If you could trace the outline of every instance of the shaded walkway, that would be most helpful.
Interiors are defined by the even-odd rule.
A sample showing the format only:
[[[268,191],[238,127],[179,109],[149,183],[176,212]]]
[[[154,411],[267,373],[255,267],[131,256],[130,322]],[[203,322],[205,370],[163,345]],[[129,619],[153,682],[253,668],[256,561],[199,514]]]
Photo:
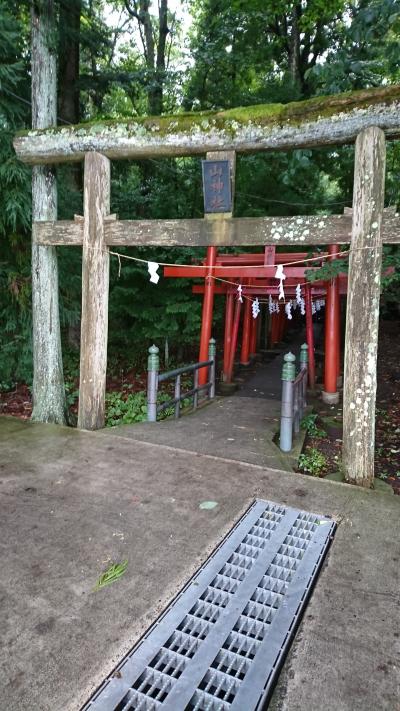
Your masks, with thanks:
[[[296,364],[298,368],[300,353],[300,347],[305,341],[304,335],[297,335],[293,339],[281,352],[277,352],[276,356],[267,362],[256,362],[247,369],[238,373],[236,380],[240,383],[239,389],[235,394],[240,397],[246,397],[261,398],[280,402],[282,385],[281,380],[284,353],[291,351],[296,357]]]

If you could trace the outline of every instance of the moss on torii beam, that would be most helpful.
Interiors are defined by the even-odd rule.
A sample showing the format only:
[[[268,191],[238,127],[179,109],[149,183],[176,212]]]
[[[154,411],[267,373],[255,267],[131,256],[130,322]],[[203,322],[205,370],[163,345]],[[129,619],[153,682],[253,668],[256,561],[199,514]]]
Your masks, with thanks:
[[[81,161],[87,151],[97,151],[112,159],[138,159],[152,157],[187,156],[218,150],[234,150],[239,153],[281,150],[353,143],[360,131],[370,126],[377,126],[384,130],[388,138],[400,138],[400,84],[386,87],[349,92],[337,95],[317,97],[306,101],[284,104],[269,104],[241,107],[219,112],[184,113],[171,116],[132,118],[21,132],[14,139],[15,151],[22,162],[33,164]]]

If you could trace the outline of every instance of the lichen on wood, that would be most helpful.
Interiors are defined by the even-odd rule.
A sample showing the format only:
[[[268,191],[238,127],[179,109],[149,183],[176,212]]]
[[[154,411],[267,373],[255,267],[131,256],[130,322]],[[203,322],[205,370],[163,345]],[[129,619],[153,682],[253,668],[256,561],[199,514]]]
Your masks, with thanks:
[[[360,133],[356,143],[354,188],[353,193],[353,226],[349,266],[345,350],[343,413],[343,465],[346,481],[366,487],[372,487],[374,478],[375,406],[376,382],[376,369],[378,340],[380,287],[382,256],[382,241],[380,232],[383,213],[385,174],[385,137],[377,127]]]
[[[42,246],[32,242],[32,310],[33,332],[33,403],[32,420],[65,424],[66,420],[66,407],[62,360],[58,296],[58,276],[57,255],[54,246]],[[53,2],[40,7],[32,3],[32,124],[40,129],[56,122],[57,97],[56,88],[56,58],[53,50],[49,45],[48,38],[54,30],[55,15]],[[57,220],[57,189],[56,174],[51,165],[34,166],[32,177],[32,215],[34,222]]]
[[[84,176],[84,207],[82,273],[82,312],[81,331],[78,427],[82,429],[94,430],[104,427],[107,355],[109,271],[109,254],[104,242],[105,217],[110,213],[110,161],[102,155],[93,153],[86,156]]]
[[[170,116],[134,118],[58,127],[41,131],[20,132],[13,142],[19,159],[27,163],[62,162],[82,160],[85,152],[98,150],[110,158],[139,158],[204,154],[208,151],[231,150],[242,153],[350,143],[354,141],[360,131],[372,125],[380,127],[392,138],[400,136],[400,85],[395,85],[376,89],[368,89],[329,96],[322,96],[304,101],[285,104],[265,104],[213,112],[183,113]]]
[[[216,220],[207,220],[203,218],[168,220],[105,220],[105,243],[109,246],[158,246],[203,247],[220,245],[222,238],[224,246],[256,246],[297,244],[310,245],[318,245],[335,243],[342,244],[350,243],[351,237],[351,215],[342,215],[241,218],[222,218],[218,214],[218,230],[214,231],[213,224]],[[60,221],[34,222],[33,227],[33,240],[39,245],[83,245],[83,222],[74,221]],[[388,212],[383,220],[381,231],[382,242],[391,244],[400,243],[400,217]]]

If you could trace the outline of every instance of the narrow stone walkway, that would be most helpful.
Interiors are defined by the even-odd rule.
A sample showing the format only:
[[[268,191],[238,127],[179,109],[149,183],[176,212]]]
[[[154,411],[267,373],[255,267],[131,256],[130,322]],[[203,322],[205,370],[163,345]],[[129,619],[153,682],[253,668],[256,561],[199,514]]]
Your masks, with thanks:
[[[300,347],[305,341],[304,333],[293,339],[291,343],[287,345],[283,351],[277,352],[276,357],[267,362],[256,362],[247,369],[238,374],[236,379],[240,384],[238,391],[235,394],[240,397],[246,397],[261,398],[280,402],[281,398],[281,377],[284,354],[290,351],[295,354],[297,367],[298,367],[300,354]]]

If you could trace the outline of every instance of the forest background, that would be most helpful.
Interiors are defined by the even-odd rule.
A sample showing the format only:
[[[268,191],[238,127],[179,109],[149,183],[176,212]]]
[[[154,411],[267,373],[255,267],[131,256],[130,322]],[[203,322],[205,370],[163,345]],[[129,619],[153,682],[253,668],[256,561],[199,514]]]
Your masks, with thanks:
[[[314,96],[400,82],[400,2],[396,0],[303,0],[299,1],[267,0],[112,0],[55,0],[58,31],[49,39],[58,53],[58,121],[59,125],[114,118],[217,109],[258,104],[296,101]],[[10,389],[15,382],[32,382],[31,291],[31,170],[16,160],[11,140],[18,129],[30,127],[30,2],[0,2],[0,390]],[[115,257],[111,264],[109,322],[109,361],[111,370],[143,364],[149,344],[155,342],[176,361],[185,357],[199,341],[201,301],[191,293],[192,282],[182,279],[161,279],[158,285],[151,284],[144,266],[124,259],[120,277]],[[235,216],[248,216],[340,213],[352,203],[353,146],[238,157],[235,197]],[[203,211],[200,159],[196,158],[112,162],[111,210],[122,219],[202,217]],[[66,379],[76,377],[78,368],[81,295],[81,248],[59,248],[60,307]],[[74,214],[82,214],[82,167],[73,165],[58,168],[59,219],[72,219]],[[205,254],[202,249],[159,249],[142,247],[125,252],[155,261],[186,263]],[[386,205],[398,205],[400,190],[400,143],[388,143]],[[399,312],[399,269],[383,281],[382,310]],[[385,246],[385,264],[399,266],[399,247]],[[222,300],[217,299],[216,336],[222,319]]]

